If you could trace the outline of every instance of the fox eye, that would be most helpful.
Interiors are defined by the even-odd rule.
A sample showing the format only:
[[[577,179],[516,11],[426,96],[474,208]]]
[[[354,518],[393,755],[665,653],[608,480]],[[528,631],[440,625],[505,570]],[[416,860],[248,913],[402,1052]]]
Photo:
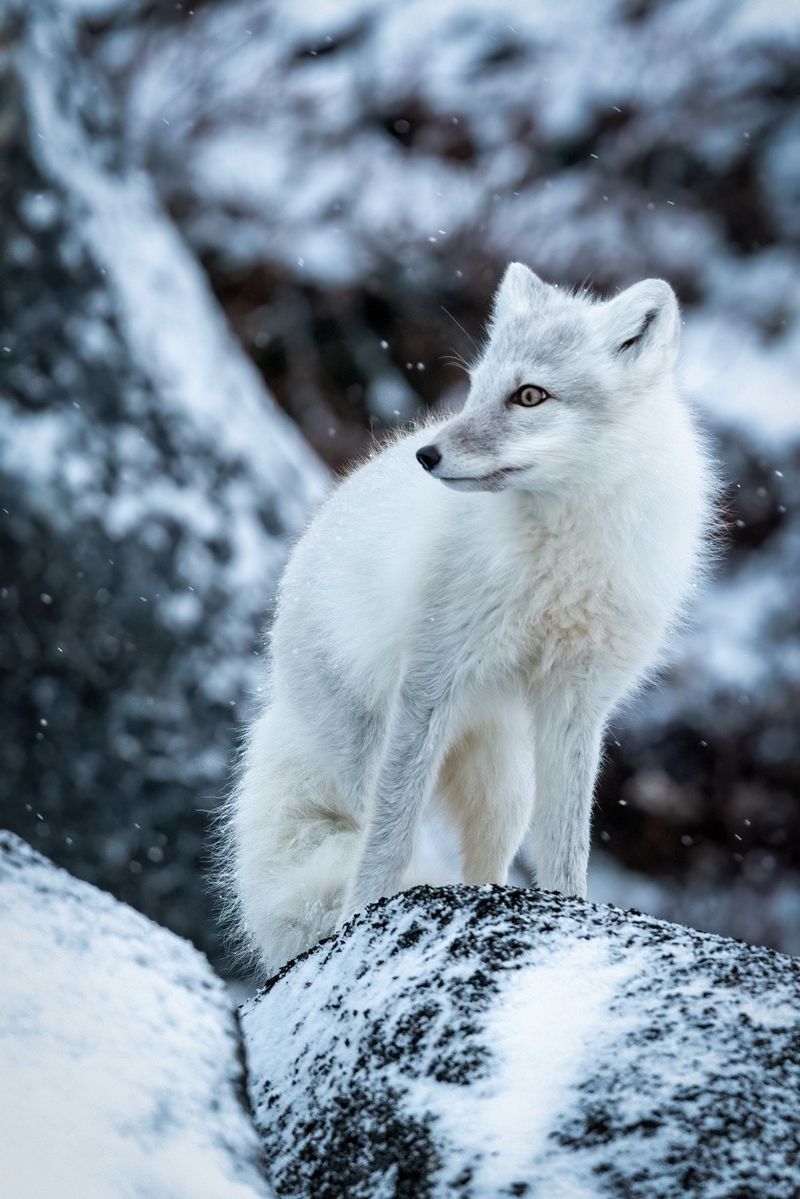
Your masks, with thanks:
[[[523,384],[510,398],[510,402],[527,408],[531,408],[539,405],[549,398],[551,398],[551,394],[545,389],[537,385],[529,384]]]

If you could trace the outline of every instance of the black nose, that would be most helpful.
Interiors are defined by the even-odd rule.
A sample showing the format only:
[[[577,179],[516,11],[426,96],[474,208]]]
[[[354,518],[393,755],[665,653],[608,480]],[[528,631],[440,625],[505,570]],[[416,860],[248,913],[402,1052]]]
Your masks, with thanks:
[[[435,445],[427,445],[419,449],[416,453],[416,458],[426,471],[431,471],[438,465],[441,460],[441,454]]]

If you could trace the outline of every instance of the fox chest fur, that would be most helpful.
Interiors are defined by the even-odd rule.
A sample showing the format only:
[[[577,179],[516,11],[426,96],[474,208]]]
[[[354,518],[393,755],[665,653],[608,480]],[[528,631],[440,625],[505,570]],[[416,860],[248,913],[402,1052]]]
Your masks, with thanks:
[[[682,584],[674,570],[672,578],[662,578],[652,547],[658,543],[658,530],[639,518],[628,529],[609,512],[601,520],[577,515],[549,524],[522,511],[511,513],[510,521],[478,535],[474,526],[469,529],[469,548],[457,532],[447,557],[452,567],[433,589],[433,599],[417,631],[420,639],[435,638],[440,649],[446,639],[447,653],[470,664],[464,668],[472,682],[494,684],[505,678],[525,685],[560,674],[581,676],[597,668],[614,676],[635,671],[652,653],[665,629],[672,591]]]

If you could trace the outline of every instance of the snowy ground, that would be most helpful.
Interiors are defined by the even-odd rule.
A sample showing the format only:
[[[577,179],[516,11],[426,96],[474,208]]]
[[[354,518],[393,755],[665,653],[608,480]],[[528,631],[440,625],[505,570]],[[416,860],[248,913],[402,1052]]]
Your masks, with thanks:
[[[0,1115],[3,1194],[14,1199],[263,1199],[270,1193],[261,1173],[259,1144],[243,1099],[243,1066],[233,1010],[224,986],[193,947],[109,896],[59,870],[11,834],[0,834],[0,942],[3,946],[0,1070],[4,1084]]]

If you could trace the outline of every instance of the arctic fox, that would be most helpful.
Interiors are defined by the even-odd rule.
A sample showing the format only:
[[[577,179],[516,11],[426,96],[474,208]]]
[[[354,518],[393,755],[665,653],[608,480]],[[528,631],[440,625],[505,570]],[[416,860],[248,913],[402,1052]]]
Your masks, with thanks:
[[[538,886],[585,896],[592,800],[605,724],[613,708],[653,665],[697,573],[712,491],[712,473],[700,439],[675,387],[680,310],[668,283],[647,279],[606,302],[546,284],[523,264],[509,265],[494,300],[487,345],[473,369],[468,399],[462,411],[400,437],[339,484],[292,553],[280,587],[265,705],[251,729],[231,817],[232,878],[244,930],[269,973],[325,936],[356,911],[414,881],[415,834],[425,805],[440,804],[457,831],[466,883],[502,883],[530,825]]]

